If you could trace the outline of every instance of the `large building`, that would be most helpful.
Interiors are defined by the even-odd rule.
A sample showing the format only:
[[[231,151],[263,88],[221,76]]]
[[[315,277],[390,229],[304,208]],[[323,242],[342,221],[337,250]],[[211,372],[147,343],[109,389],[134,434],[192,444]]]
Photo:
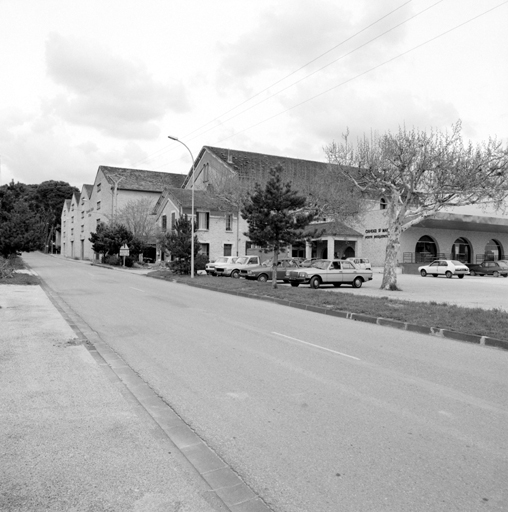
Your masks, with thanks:
[[[238,178],[264,179],[271,168],[280,164],[293,175],[319,180],[328,167],[327,163],[208,146],[204,146],[187,175],[100,166],[93,185],[84,185],[80,193],[66,200],[62,212],[62,253],[68,257],[91,259],[95,257],[88,239],[100,221],[110,221],[129,201],[142,197],[153,199],[153,221],[161,232],[171,229],[177,217],[192,214],[191,191],[194,186],[197,228],[196,232],[202,251],[212,259],[224,255],[243,255],[258,252],[244,233],[249,229],[234,200],[218,202],[211,199],[210,191],[229,183],[239,183]],[[420,264],[438,257],[444,257],[473,263],[487,259],[503,259],[508,247],[508,217],[490,208],[484,209],[472,207],[441,211],[402,232],[398,261],[405,271],[410,271]],[[289,255],[314,258],[361,256],[370,259],[374,266],[382,266],[384,262],[387,235],[386,200],[381,196],[365,200],[365,211],[360,220],[341,222],[324,219],[309,228],[320,235],[311,238],[313,242],[298,244],[288,249]],[[164,258],[158,251],[157,259]]]

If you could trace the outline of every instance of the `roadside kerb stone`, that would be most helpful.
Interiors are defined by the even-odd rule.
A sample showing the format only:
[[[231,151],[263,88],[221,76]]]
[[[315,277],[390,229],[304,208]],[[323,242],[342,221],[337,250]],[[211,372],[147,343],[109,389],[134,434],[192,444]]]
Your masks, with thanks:
[[[416,333],[435,336],[465,342],[478,344],[498,348],[504,350],[508,350],[508,340],[500,340],[482,335],[469,334],[436,327],[428,327],[379,317],[337,310],[332,310],[320,307],[277,298],[257,295],[231,290],[226,290],[197,283],[191,283],[180,281],[176,278],[169,281],[194,287],[243,297],[271,302],[290,307],[347,319],[375,324],[385,327],[389,327]]]

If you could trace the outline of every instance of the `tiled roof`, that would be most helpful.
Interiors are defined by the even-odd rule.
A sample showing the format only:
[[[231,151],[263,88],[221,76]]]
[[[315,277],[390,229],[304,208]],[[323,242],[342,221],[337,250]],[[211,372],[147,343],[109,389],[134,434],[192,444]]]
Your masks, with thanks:
[[[92,193],[93,187],[93,185],[88,184],[84,184],[83,187],[83,192],[85,192],[87,199],[89,199]]]
[[[314,172],[327,169],[329,164],[325,162],[312,161],[281,156],[269,155],[258,153],[213,147],[209,146],[204,146],[204,148],[212,153],[231,168],[241,174],[266,172],[271,168],[281,164],[289,173],[302,174],[309,172]]]
[[[304,234],[311,234],[314,232],[318,232],[322,236],[363,236],[361,233],[343,223],[339,221],[334,221],[330,222],[318,223],[313,223],[307,226],[304,231]]]
[[[111,185],[118,183],[118,189],[157,192],[161,192],[166,188],[181,188],[185,179],[185,175],[172,173],[150,171],[146,170],[132,169],[104,166],[100,166],[99,169],[104,175]]]
[[[218,200],[213,198],[212,196],[205,191],[199,190],[194,190],[195,197],[194,198],[195,208],[200,208],[210,210],[215,210],[224,209],[225,205]],[[182,208],[191,208],[192,204],[192,190],[190,189],[173,188],[167,190],[170,196],[171,196],[180,204]]]

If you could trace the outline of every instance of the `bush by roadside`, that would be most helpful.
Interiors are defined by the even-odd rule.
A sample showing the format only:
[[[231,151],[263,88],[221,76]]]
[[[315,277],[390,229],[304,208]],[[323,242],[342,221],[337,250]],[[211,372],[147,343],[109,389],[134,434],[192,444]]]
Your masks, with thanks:
[[[429,327],[434,327],[504,340],[508,339],[508,313],[498,309],[465,308],[460,306],[434,302],[419,302],[370,297],[337,291],[330,292],[325,289],[316,290],[306,287],[294,288],[287,286],[280,286],[274,290],[269,283],[211,276],[196,276],[194,282],[211,289],[240,292],[258,296],[277,298],[322,308],[384,318]],[[171,271],[159,270],[148,274],[148,276],[185,283],[191,283],[190,276],[175,276]]]

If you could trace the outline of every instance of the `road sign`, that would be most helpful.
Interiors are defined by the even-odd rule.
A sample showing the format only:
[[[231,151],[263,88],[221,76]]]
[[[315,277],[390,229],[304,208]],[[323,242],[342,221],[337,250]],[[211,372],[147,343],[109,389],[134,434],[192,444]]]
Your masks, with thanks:
[[[125,243],[120,249],[120,256],[129,256],[129,249],[127,245]]]

